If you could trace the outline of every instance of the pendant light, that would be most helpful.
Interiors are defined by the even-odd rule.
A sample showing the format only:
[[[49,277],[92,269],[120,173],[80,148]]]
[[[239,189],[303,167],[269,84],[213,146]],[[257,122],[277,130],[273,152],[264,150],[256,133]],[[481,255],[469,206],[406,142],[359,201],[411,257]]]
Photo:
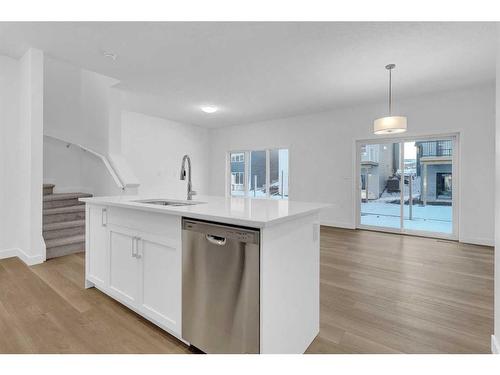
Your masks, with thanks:
[[[394,64],[389,64],[384,67],[389,71],[389,116],[376,119],[373,124],[374,128],[374,134],[379,135],[401,133],[407,131],[407,118],[404,116],[392,116],[392,70],[397,66]]]

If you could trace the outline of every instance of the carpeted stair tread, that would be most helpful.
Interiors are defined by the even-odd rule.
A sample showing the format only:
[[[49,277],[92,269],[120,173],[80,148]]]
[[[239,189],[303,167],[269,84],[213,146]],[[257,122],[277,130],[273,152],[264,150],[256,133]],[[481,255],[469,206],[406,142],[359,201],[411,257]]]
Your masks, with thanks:
[[[85,220],[83,219],[81,220],[75,220],[71,221],[61,222],[50,223],[43,225],[43,230],[44,232],[64,229],[85,226]]]
[[[76,192],[78,193],[57,193],[44,196],[43,199],[44,202],[50,201],[61,200],[66,200],[82,198],[87,197],[92,197],[92,194],[84,193]]]
[[[53,248],[57,247],[62,246],[79,243],[84,243],[85,241],[85,236],[86,235],[83,234],[79,235],[75,235],[75,236],[59,238],[47,240],[45,241],[47,249],[48,248]]]
[[[79,205],[81,204],[78,205],[63,207],[44,209],[43,211],[43,215],[62,214],[66,213],[81,212],[85,212],[85,205]]]

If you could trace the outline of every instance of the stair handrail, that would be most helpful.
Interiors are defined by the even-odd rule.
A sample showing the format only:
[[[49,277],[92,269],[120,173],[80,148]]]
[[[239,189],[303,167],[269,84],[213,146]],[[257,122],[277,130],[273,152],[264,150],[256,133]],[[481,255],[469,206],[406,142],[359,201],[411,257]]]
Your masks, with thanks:
[[[107,170],[112,177],[117,186],[122,190],[125,190],[125,186],[122,181],[118,174],[109,161],[105,156],[87,147],[80,144],[68,141],[48,134],[44,134],[44,137],[50,138],[66,144],[66,147],[75,146],[81,149],[85,152],[87,152],[99,158],[104,164]]]

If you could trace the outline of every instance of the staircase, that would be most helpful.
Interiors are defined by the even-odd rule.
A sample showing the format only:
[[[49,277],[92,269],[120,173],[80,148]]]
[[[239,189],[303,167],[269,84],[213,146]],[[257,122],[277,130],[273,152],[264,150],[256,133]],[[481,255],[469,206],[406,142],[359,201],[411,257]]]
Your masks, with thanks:
[[[79,252],[85,251],[85,205],[77,200],[80,198],[93,196],[91,194],[81,193],[53,193],[55,185],[51,184],[43,184],[43,235],[46,246],[46,258],[48,259]]]

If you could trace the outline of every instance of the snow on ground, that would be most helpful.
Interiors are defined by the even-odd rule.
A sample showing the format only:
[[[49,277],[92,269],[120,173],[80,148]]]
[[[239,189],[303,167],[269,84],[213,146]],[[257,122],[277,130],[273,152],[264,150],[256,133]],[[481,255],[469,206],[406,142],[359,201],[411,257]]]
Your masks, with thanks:
[[[255,190],[249,190],[248,195],[248,197],[262,198],[266,198],[267,196],[265,192],[261,190],[253,191]],[[234,191],[230,194],[233,196],[241,196],[241,197],[245,196],[245,192],[243,191]],[[287,200],[289,196],[281,197],[281,196],[277,194],[278,195],[273,195],[269,198],[274,199],[280,199]]]
[[[248,197],[255,197],[264,198],[266,197],[266,193],[262,190],[258,190],[254,191],[255,190],[249,190],[248,195]],[[230,194],[233,196],[245,196],[245,191],[234,191]]]
[[[409,209],[407,203],[404,208],[405,217],[404,224],[405,229],[417,230],[450,234],[452,233],[452,206],[447,206],[430,205],[424,206],[414,204],[412,211],[413,215],[411,221],[409,218]],[[400,229],[400,204],[389,203],[383,199],[378,199],[380,200],[361,203],[361,224],[366,225]],[[249,196],[262,198],[266,197],[265,193],[260,190],[255,191],[249,190]],[[244,191],[233,191],[232,196],[244,196]],[[395,193],[395,199],[399,199],[400,193]],[[391,200],[386,192],[386,199]],[[271,197],[278,199],[281,197]]]
[[[427,205],[428,206],[413,205],[413,210],[412,220],[409,219],[409,211],[408,204],[404,206],[404,225],[405,229],[418,230],[433,232],[452,233],[452,206]],[[365,225],[378,226],[393,228],[400,228],[400,205],[376,201],[378,202],[361,202],[361,224]]]
[[[394,192],[390,193],[385,190],[377,201],[385,201],[400,200],[400,192]],[[420,185],[421,187],[420,177],[416,176],[414,179],[412,185],[412,199],[420,199]],[[409,199],[409,185],[404,183],[404,199],[405,201]]]

